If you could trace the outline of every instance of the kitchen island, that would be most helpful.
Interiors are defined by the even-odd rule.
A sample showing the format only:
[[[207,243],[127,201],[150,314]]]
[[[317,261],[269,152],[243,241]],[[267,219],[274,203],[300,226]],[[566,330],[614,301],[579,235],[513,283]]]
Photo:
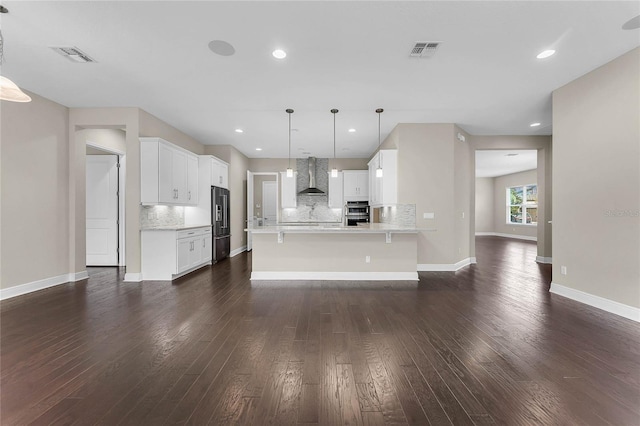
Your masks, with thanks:
[[[344,226],[340,224],[317,224],[301,223],[297,225],[256,226],[245,230],[252,233],[252,271],[251,280],[406,280],[417,281],[417,236],[418,230],[414,227],[406,227],[381,224],[369,224],[362,226]]]

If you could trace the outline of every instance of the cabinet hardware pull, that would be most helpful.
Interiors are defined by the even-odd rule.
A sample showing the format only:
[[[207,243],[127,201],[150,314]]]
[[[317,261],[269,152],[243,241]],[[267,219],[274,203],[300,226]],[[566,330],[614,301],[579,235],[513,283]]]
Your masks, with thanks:
[[[191,191],[188,191],[188,199],[191,200]]]

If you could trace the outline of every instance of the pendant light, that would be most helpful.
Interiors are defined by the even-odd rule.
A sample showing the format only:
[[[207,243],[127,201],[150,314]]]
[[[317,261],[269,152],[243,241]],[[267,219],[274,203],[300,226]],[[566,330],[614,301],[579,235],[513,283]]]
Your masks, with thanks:
[[[331,170],[331,177],[333,178],[337,178],[338,176],[338,171],[335,163],[336,161],[336,114],[340,111],[337,109],[331,109],[330,111],[333,115],[333,167]]]
[[[380,148],[381,148],[381,129],[380,122],[381,114],[384,110],[381,108],[379,108],[375,111],[378,115],[378,128],[379,140],[378,161],[378,167],[376,170],[376,177],[378,178],[382,178],[383,176],[383,170],[381,166],[382,156]]]
[[[292,109],[285,109],[288,114],[289,129],[288,150],[288,167],[286,171],[286,175],[289,179],[293,177],[293,171],[291,167],[291,114],[295,111]]]
[[[31,97],[26,94],[12,81],[4,76],[0,76],[0,99],[15,102],[31,102]],[[4,59],[3,52],[4,54],[4,43],[2,34],[0,30],[0,66]],[[0,13],[4,14],[10,12],[4,6],[0,6]]]

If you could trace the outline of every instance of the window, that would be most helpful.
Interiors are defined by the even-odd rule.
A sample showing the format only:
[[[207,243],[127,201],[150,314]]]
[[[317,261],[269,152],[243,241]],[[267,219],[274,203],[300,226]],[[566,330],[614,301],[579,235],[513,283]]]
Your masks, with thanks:
[[[533,184],[531,185],[525,185],[506,188],[507,208],[506,216],[508,224],[514,224],[537,225],[538,215],[538,204],[537,185]]]

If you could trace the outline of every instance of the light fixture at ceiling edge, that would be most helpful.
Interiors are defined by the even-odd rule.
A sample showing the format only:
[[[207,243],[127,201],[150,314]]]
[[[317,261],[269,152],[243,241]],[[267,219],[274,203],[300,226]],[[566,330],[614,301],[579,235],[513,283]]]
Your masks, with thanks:
[[[289,129],[288,134],[289,138],[288,139],[288,167],[286,171],[286,176],[289,178],[293,177],[293,171],[291,167],[291,114],[295,111],[292,109],[286,109],[288,116]]]
[[[376,170],[376,177],[378,178],[382,178],[383,176],[383,170],[381,166],[382,156],[380,149],[381,145],[381,129],[380,124],[381,114],[384,110],[381,108],[379,108],[375,111],[378,115],[378,131],[379,139],[378,160],[378,167]]]
[[[337,109],[331,109],[330,111],[333,115],[333,167],[331,170],[331,177],[333,178],[337,178],[338,176],[338,170],[335,163],[336,157],[336,114],[340,111]]]
[[[14,102],[31,102],[31,97],[26,94],[12,81],[8,78],[0,75],[0,100],[4,100]],[[4,40],[0,29],[0,65],[2,64],[4,57],[3,58],[4,48]],[[0,13],[5,14],[9,12],[7,8],[3,6],[0,6]]]

